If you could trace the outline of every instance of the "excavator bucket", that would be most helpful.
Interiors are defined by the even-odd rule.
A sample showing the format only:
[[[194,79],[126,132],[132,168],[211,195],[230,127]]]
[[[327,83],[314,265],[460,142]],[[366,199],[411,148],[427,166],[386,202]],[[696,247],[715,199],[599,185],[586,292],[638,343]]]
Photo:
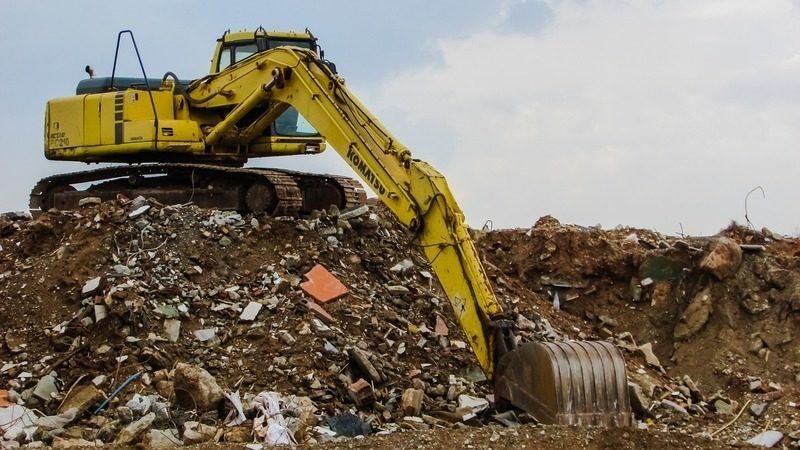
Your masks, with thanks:
[[[495,372],[495,394],[528,413],[542,423],[564,425],[599,426],[613,427],[618,426],[632,426],[632,415],[628,392],[624,358],[618,348],[607,342],[597,341],[577,341],[573,342],[530,342],[510,351],[501,357]]]

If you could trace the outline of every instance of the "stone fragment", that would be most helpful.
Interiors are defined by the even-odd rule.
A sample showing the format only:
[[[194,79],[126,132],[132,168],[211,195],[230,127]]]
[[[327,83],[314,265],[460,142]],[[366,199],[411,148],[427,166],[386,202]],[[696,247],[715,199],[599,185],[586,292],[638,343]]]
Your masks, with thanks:
[[[715,410],[718,414],[723,415],[734,415],[733,406],[729,403],[721,399],[717,399],[713,404]]]
[[[708,321],[713,308],[712,304],[710,290],[707,288],[697,294],[692,300],[684,312],[674,330],[674,337],[677,339],[686,339],[699,332]]]
[[[185,363],[176,363],[173,383],[173,387],[177,403],[189,409],[196,409],[199,411],[208,411],[217,409],[218,405],[224,400],[224,393],[214,378],[204,369]]]
[[[167,336],[167,339],[171,342],[177,342],[180,335],[181,321],[176,319],[164,319],[164,330]]]
[[[134,219],[142,215],[148,211],[151,207],[150,205],[143,205],[131,211],[128,215],[129,218]]]
[[[760,418],[766,411],[769,405],[768,403],[764,402],[760,402],[758,403],[752,403],[750,406],[749,411],[752,416],[756,418]]]
[[[683,415],[688,415],[688,411],[682,406],[670,400],[664,399],[665,400],[661,400],[661,405],[666,408],[677,412]]]
[[[38,382],[35,387],[33,391],[33,395],[45,401],[51,400],[53,395],[58,393],[58,389],[56,385],[56,378],[51,375],[44,375]]]
[[[742,262],[742,251],[739,245],[733,240],[727,237],[722,236],[714,239],[710,244],[707,252],[701,260],[699,264],[700,269],[710,273],[720,281],[735,274],[738,270]]]
[[[748,440],[747,443],[751,445],[760,446],[770,448],[776,444],[783,438],[783,434],[781,432],[774,430],[769,430],[761,433]]]
[[[360,205],[360,206],[340,212],[339,217],[340,219],[347,220],[361,216],[368,213],[369,209],[368,205]]]
[[[103,200],[99,197],[84,197],[78,201],[78,206],[80,207],[100,204]]]
[[[194,333],[196,339],[201,342],[205,342],[210,340],[214,338],[216,335],[217,328],[209,328],[207,329],[196,330]]]
[[[628,389],[631,406],[633,411],[637,416],[646,417],[653,417],[653,416],[648,407],[649,401],[638,384],[628,381]]]
[[[400,285],[387,285],[386,287],[388,291],[389,292],[393,294],[405,294],[410,293],[410,291],[407,287]]]
[[[155,413],[150,412],[136,421],[131,423],[122,429],[114,441],[115,444],[126,445],[130,445],[140,440],[143,435],[150,427],[155,419]]]
[[[218,431],[218,428],[213,426],[197,422],[187,422],[184,424],[185,428],[183,434],[184,444],[189,445],[197,444],[214,440]]]
[[[82,288],[82,295],[86,296],[90,295],[94,293],[99,289],[101,282],[101,277],[95,277],[85,282]]]
[[[341,282],[322,265],[316,264],[310,271],[305,274],[306,280],[300,284],[301,289],[316,300],[322,303],[328,302],[342,297],[350,291]]]
[[[168,448],[185,445],[180,438],[180,432],[176,429],[171,429],[161,430],[151,429],[149,433],[148,446],[151,448]]]
[[[423,397],[424,393],[420,389],[408,388],[404,392],[401,398],[401,406],[400,406],[402,413],[406,416],[418,416],[421,411]]]
[[[765,393],[766,389],[761,379],[756,379],[749,382],[749,390],[752,392],[761,393]]]
[[[63,413],[71,409],[75,409],[78,416],[80,415],[90,407],[103,398],[103,393],[92,384],[76,386],[58,409],[58,413]]]
[[[355,364],[369,379],[375,383],[383,382],[382,377],[370,360],[368,354],[364,351],[356,347],[348,349],[348,355]]]
[[[645,343],[637,348],[637,353],[641,354],[645,358],[645,362],[649,365],[663,370],[663,369],[658,358],[654,353],[652,347],[652,343]]]
[[[251,321],[255,320],[258,314],[263,306],[261,303],[251,301],[244,309],[240,315],[239,320],[242,321]]]

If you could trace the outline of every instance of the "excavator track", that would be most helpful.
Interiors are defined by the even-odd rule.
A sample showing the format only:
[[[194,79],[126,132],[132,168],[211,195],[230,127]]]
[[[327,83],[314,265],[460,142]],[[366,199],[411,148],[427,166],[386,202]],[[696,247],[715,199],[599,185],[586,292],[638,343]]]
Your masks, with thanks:
[[[104,200],[115,199],[119,193],[130,198],[140,195],[154,198],[163,204],[177,204],[192,203],[201,207],[246,212],[264,213],[275,216],[292,216],[307,213],[314,209],[324,209],[334,204],[341,209],[361,204],[366,200],[366,195],[358,182],[349,178],[265,168],[242,168],[195,164],[145,164],[143,165],[117,166],[50,176],[39,181],[31,192],[30,209],[32,214],[37,215],[50,209],[77,209],[82,198],[98,197]],[[75,185],[93,183],[85,189],[79,191]]]

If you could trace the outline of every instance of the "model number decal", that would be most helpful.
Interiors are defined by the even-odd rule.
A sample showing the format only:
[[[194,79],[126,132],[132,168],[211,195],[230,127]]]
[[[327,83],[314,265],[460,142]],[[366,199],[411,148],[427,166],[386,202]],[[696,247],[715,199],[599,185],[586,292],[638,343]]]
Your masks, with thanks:
[[[69,147],[69,138],[67,137],[65,132],[56,132],[50,134],[49,139],[49,147]]]

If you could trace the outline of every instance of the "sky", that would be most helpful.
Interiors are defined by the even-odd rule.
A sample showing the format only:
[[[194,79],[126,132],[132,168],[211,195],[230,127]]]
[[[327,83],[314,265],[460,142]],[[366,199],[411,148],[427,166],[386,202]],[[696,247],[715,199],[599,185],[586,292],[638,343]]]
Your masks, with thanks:
[[[530,227],[539,217],[550,214],[565,223],[611,228],[621,225],[652,229],[667,234],[712,235],[733,221],[745,223],[745,211],[756,230],[764,227],[781,234],[800,235],[800,23],[800,0],[563,0],[418,0],[392,1],[362,0],[228,1],[224,2],[139,0],[135,4],[93,0],[0,0],[0,52],[6,60],[0,75],[0,127],[4,163],[0,165],[0,210],[26,210],[29,192],[37,180],[51,174],[88,169],[87,165],[45,160],[42,141],[44,108],[48,99],[72,95],[87,63],[101,76],[111,73],[117,31],[132,29],[149,76],[158,77],[169,70],[186,80],[206,74],[215,42],[224,31],[257,28],[312,31],[355,95],[419,158],[427,161],[444,174],[473,228],[490,222],[494,228]],[[332,150],[321,155],[253,160],[250,164],[357,176]],[[139,76],[132,49],[123,46],[118,74]]]

